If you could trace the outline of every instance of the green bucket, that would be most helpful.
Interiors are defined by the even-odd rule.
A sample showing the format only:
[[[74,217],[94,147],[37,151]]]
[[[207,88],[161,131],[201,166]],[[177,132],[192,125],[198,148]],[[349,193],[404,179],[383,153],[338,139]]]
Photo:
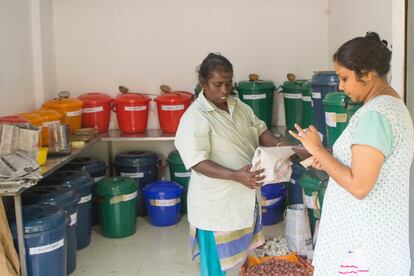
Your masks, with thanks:
[[[94,188],[98,199],[98,208],[101,231],[104,236],[110,238],[123,238],[134,234],[136,230],[137,194],[137,184],[133,179],[124,177],[115,177],[111,178],[105,178],[98,181]]]
[[[355,112],[361,107],[360,103],[353,102],[345,93],[341,92],[331,92],[326,95],[323,102],[325,113],[326,122],[327,146],[332,149],[334,143],[339,137],[342,133],[348,124],[350,119]]]
[[[237,89],[240,99],[251,107],[258,118],[264,121],[269,129],[272,127],[272,119],[273,99],[273,95],[275,91],[275,85],[272,81],[262,80],[248,80],[246,81],[242,81],[237,84]]]
[[[302,100],[302,91],[301,86],[304,81],[299,80],[297,81],[285,81],[282,86],[283,92],[284,104],[286,124],[287,129],[291,130],[295,130],[294,124],[298,123],[296,124],[302,125],[302,111],[303,107]]]
[[[184,190],[181,196],[181,213],[186,214],[187,212],[187,192],[191,174],[191,170],[187,170],[178,152],[179,151],[174,151],[169,154],[167,161],[169,165],[170,176],[172,181],[177,183],[184,187]]]
[[[306,80],[302,84],[300,88],[300,89],[302,93],[302,125],[300,125],[304,128],[308,128],[311,125],[315,125],[314,116],[314,111],[312,99],[312,91],[311,82]]]

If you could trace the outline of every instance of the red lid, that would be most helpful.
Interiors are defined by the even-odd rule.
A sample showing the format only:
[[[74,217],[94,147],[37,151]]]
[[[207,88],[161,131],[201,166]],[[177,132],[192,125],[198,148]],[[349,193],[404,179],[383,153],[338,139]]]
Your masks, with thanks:
[[[115,102],[117,103],[126,104],[148,104],[148,103],[150,100],[150,98],[145,95],[136,93],[126,93],[120,95],[115,98]]]
[[[15,115],[11,116],[6,116],[0,117],[0,123],[8,123],[12,124],[31,123],[26,119],[25,118],[18,116]]]
[[[77,98],[84,102],[84,104],[93,105],[106,104],[112,101],[112,97],[104,93],[96,92],[90,92],[81,95]]]
[[[179,104],[188,103],[192,100],[193,96],[193,94],[189,92],[181,91],[175,91],[173,92],[165,93],[160,95],[155,98],[155,101],[162,103]]]

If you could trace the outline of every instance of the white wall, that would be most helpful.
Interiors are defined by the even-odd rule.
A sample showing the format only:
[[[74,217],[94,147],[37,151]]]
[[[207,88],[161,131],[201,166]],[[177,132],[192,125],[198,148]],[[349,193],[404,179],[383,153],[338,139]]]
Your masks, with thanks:
[[[293,72],[301,78],[309,78],[314,70],[326,69],[329,65],[327,56],[328,48],[328,0],[259,1],[253,2],[245,0],[212,1],[192,0],[168,1],[156,0],[148,1],[126,0],[121,2],[110,0],[54,0],[55,41],[57,80],[58,90],[69,90],[76,96],[87,91],[105,91],[115,97],[118,85],[122,84],[135,91],[159,93],[159,85],[164,83],[171,85],[173,89],[192,91],[196,83],[196,68],[209,52],[220,52],[231,60],[235,68],[235,80],[245,80],[250,72],[258,72],[262,78],[276,81],[278,85],[285,80],[286,73]],[[157,128],[157,123],[155,117],[151,115],[149,128]],[[284,123],[284,118],[279,113],[279,123]],[[46,97],[54,97],[49,92]]]
[[[18,1],[10,0],[0,0],[0,69],[0,116],[14,114],[30,110],[35,107],[34,84],[33,61],[32,48],[31,9],[30,0],[22,0]]]

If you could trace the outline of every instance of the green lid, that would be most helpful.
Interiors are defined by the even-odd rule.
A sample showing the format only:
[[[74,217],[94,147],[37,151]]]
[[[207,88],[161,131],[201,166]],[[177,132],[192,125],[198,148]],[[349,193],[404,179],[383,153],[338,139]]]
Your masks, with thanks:
[[[180,155],[179,156],[179,152],[176,150],[172,152],[171,152],[168,157],[167,161],[168,163],[177,164],[183,164],[183,162]]]
[[[275,88],[275,85],[273,81],[263,80],[259,80],[251,81],[247,80],[245,81],[240,81],[237,85],[237,89],[240,91],[253,91],[251,92],[260,91],[267,91],[271,90],[272,92]]]
[[[323,104],[325,105],[338,106],[345,107],[349,110],[352,111],[356,111],[361,105],[361,103],[357,103],[352,101],[350,97],[349,97],[343,92],[337,91],[339,92],[331,92],[326,95],[324,101],[323,99]]]
[[[305,189],[311,190],[314,191],[318,191],[321,184],[328,179],[329,176],[319,175],[312,169],[310,169],[306,171],[298,181],[301,186]]]
[[[95,190],[98,196],[105,197],[111,197],[121,195],[129,194],[134,192],[137,191],[137,184],[133,179],[125,177],[115,177],[111,178],[107,177],[109,178],[104,178],[98,181]]]
[[[303,80],[302,84],[300,88],[300,89],[302,92],[302,94],[307,95],[311,95],[312,93],[312,89],[311,82],[308,80]]]
[[[283,90],[288,93],[302,93],[301,90],[302,82],[298,81],[285,81],[282,86]]]

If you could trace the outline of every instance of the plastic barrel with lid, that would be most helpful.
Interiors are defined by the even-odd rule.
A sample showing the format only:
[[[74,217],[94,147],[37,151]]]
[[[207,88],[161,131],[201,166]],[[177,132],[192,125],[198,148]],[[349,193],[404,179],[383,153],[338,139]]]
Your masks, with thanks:
[[[325,113],[323,103],[324,98],[329,92],[333,92],[338,90],[339,83],[339,79],[334,71],[319,71],[314,73],[311,83],[312,89],[312,98],[314,110],[315,119],[315,123],[316,127],[320,133],[324,136],[323,141],[325,146],[327,141],[326,137],[325,118]]]
[[[187,192],[191,174],[191,170],[187,170],[178,152],[179,151],[174,151],[169,154],[167,161],[169,165],[169,169],[170,173],[171,181],[175,182],[181,185],[184,189],[183,193],[181,197],[181,212],[184,214],[188,213],[187,212]]]
[[[85,248],[90,244],[91,238],[92,212],[92,192],[93,180],[87,172],[83,171],[78,171],[62,170],[56,172],[49,176],[41,180],[40,185],[61,185],[75,189],[80,198],[78,205],[78,212],[76,232],[77,242],[77,249],[79,250]]]
[[[149,107],[150,98],[144,94],[134,93],[124,93],[126,94],[121,94],[114,99],[113,111],[116,112],[119,129],[124,133],[142,133],[146,131],[147,127]]]
[[[286,186],[282,183],[274,183],[272,184],[268,184],[261,187],[261,194],[262,200],[261,199],[262,225],[272,225],[276,224],[280,221],[282,209],[283,201],[286,195]]]
[[[320,217],[319,210],[316,205],[317,205],[318,196],[322,183],[328,180],[329,176],[327,174],[319,172],[317,173],[314,171],[316,170],[311,168],[304,173],[298,182],[302,187],[304,191],[304,202],[309,211],[309,215],[311,230],[313,235],[315,230],[316,220]]]
[[[300,88],[302,92],[302,128],[307,128],[311,125],[315,125],[314,114],[314,109],[312,99],[312,89],[310,81],[305,80],[302,84]]]
[[[82,113],[82,128],[95,128],[100,133],[106,133],[108,130],[110,119],[112,97],[104,93],[96,92],[91,92],[82,94],[78,98],[83,102]]]
[[[156,153],[148,151],[132,151],[130,152],[120,153],[116,155],[114,160],[113,165],[115,169],[116,175],[133,179],[138,185],[137,206],[137,216],[144,216],[147,214],[146,209],[143,193],[143,187],[149,183],[158,180],[158,172],[160,164],[160,159]]]
[[[302,100],[302,92],[301,87],[304,80],[295,80],[291,79],[293,80],[285,81],[282,86],[283,91],[284,105],[286,125],[287,129],[292,130],[296,130],[294,126],[296,124],[302,125],[302,112],[303,107]],[[289,76],[294,74],[288,74]]]
[[[273,81],[264,80],[260,80],[256,74],[249,74],[249,80],[244,81],[240,81],[237,85],[237,89],[239,96],[240,100],[249,105],[253,110],[256,116],[263,121],[264,121],[269,129],[272,127],[273,94],[276,90],[275,85]]]
[[[98,205],[100,225],[101,231],[104,236],[110,238],[123,238],[134,234],[136,230],[136,212],[137,183],[132,179],[124,177],[114,177],[112,178],[105,178],[100,180],[94,188],[98,199]]]
[[[288,193],[288,205],[299,204],[303,204],[303,190],[301,186],[300,186],[298,182],[301,177],[306,170],[301,164],[297,162],[293,162],[292,165],[292,172],[291,179],[289,183],[287,183]]]
[[[22,194],[22,202],[25,204],[46,204],[59,207],[64,209],[66,213],[70,218],[70,222],[67,228],[66,236],[67,244],[67,273],[71,273],[76,270],[76,260],[77,240],[76,236],[77,216],[77,204],[80,199],[75,190],[67,187],[51,185],[49,186],[36,186]]]
[[[180,199],[181,195],[184,190],[182,186],[177,183],[169,181],[158,181],[149,184],[143,188],[146,204],[148,211],[149,222],[153,225],[162,227],[169,226],[177,224],[180,218],[180,212],[181,204]]]
[[[105,163],[102,159],[95,157],[77,157],[63,167],[64,170],[81,170],[87,172],[91,176],[94,181],[95,185],[101,179],[105,177],[106,173],[107,167]],[[92,214],[92,225],[96,225],[99,224],[99,218],[97,210],[97,205],[95,201],[95,195],[93,191]]]
[[[25,245],[27,268],[28,276],[67,276],[67,261],[66,257],[67,245],[65,238],[66,229],[70,222],[70,220],[63,209],[59,207],[42,204],[38,205],[31,205],[23,206],[23,220]],[[17,234],[14,213],[10,213],[9,218],[10,227],[14,240],[17,245]]]
[[[323,101],[325,111],[327,142],[327,147],[332,148],[335,142],[339,137],[347,126],[352,116],[362,105],[361,103],[357,103],[352,101],[344,92],[332,92],[328,93]]]

